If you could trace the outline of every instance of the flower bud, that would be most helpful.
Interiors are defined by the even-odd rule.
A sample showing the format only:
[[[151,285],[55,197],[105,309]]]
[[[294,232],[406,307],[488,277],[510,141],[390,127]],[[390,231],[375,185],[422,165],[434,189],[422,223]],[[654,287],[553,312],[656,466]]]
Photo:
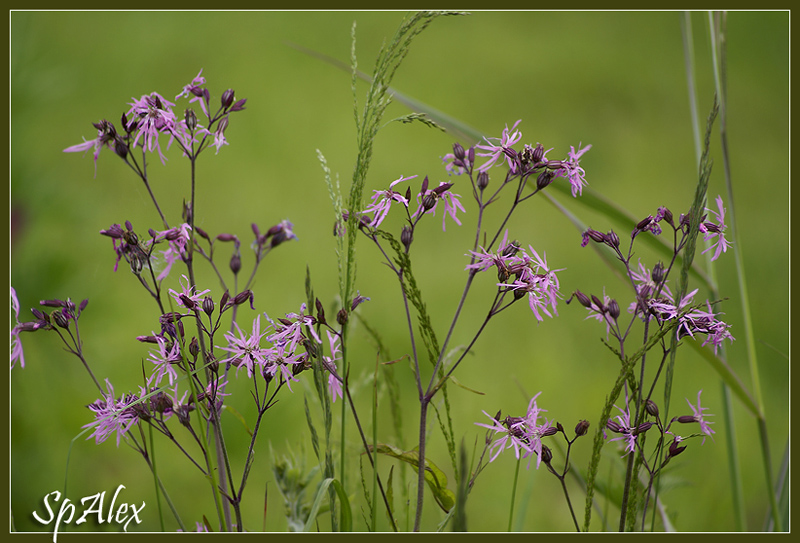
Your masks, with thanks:
[[[576,290],[573,294],[578,300],[584,307],[589,308],[591,307],[592,303],[589,297],[585,294],[578,290]]]
[[[437,199],[437,194],[434,192],[429,192],[423,199],[422,203],[424,211],[427,211],[431,209],[436,205]]]
[[[575,430],[576,437],[579,436],[585,436],[588,431],[590,424],[586,419],[582,420],[576,425]]]
[[[217,373],[219,369],[219,362],[214,356],[211,352],[207,352],[205,356],[205,362],[207,366],[213,373]]]
[[[653,280],[656,284],[660,284],[664,278],[664,269],[663,264],[659,261],[654,265],[651,276]]]
[[[648,430],[655,424],[651,422],[645,422],[641,424],[635,429],[634,435],[637,435],[645,433]]]
[[[219,301],[220,306],[224,309],[228,303],[230,299],[230,296],[228,291],[226,290],[222,296],[220,302]]]
[[[549,427],[540,433],[540,437],[545,437],[554,435],[559,432],[559,428],[557,427]],[[561,429],[563,432],[563,427]]]
[[[605,243],[614,248],[618,248],[620,244],[619,236],[613,231],[609,231],[605,236]]]
[[[197,233],[202,237],[210,242],[211,241],[210,237],[207,232],[206,232],[201,228],[200,227],[195,225],[194,228]]]
[[[191,131],[195,131],[197,124],[197,118],[195,113],[193,109],[187,108],[185,111],[185,120],[187,128]]]
[[[194,310],[197,306],[196,302],[183,293],[182,292],[179,296],[180,301],[181,301],[186,308],[190,310]]]
[[[453,146],[453,153],[456,159],[462,160],[466,157],[465,151],[463,147],[460,143],[456,142]]]
[[[597,243],[601,243],[605,242],[605,235],[598,231],[589,228],[584,234]]]
[[[216,134],[220,135],[224,133],[227,128],[229,124],[229,120],[227,116],[226,116],[221,119],[220,120],[217,126],[216,133]]]
[[[552,172],[545,170],[537,178],[537,189],[542,190],[548,186],[552,181],[554,175]]]
[[[213,299],[209,296],[206,296],[203,301],[202,306],[204,312],[209,316],[211,316],[214,310],[215,306]]]
[[[163,392],[158,392],[155,396],[151,398],[151,404],[157,413],[163,413],[174,406],[171,398]]]
[[[137,276],[140,275],[144,267],[144,256],[137,253],[131,254],[130,264],[130,268],[132,273]]]
[[[679,446],[680,440],[676,439],[670,444],[669,448],[668,459],[676,456],[683,452],[686,448],[686,446]]]
[[[324,326],[327,323],[325,318],[325,314],[323,305],[319,298],[315,298],[315,305],[317,313],[316,314],[316,318],[317,322]]]
[[[115,153],[122,158],[125,159],[128,153],[128,149],[127,145],[123,142],[117,139],[115,140],[114,149]]]
[[[620,314],[620,307],[615,299],[611,299],[607,306],[608,313],[610,314],[612,318],[616,321]]]
[[[537,143],[532,156],[534,163],[538,163],[541,162],[544,157],[544,148],[542,144],[541,143]]]
[[[254,309],[253,304],[254,293],[250,290],[244,290],[235,296],[233,302],[234,305],[241,305],[249,299],[252,308]]]
[[[441,183],[440,185],[433,189],[433,192],[437,194],[439,196],[450,189],[453,185],[453,183]]]
[[[666,207],[663,207],[659,208],[659,213],[667,223],[674,227],[673,219],[673,215],[671,211],[667,208]]]
[[[411,227],[407,225],[404,225],[401,232],[401,241],[408,252],[410,245],[413,240],[413,231]]]
[[[606,424],[606,428],[616,433],[621,433],[622,429],[622,427],[616,422],[610,419],[609,419]]]
[[[200,349],[198,341],[196,337],[192,337],[191,342],[190,340],[189,350],[190,354],[195,358],[197,357],[200,351]]]
[[[650,215],[644,219],[641,220],[637,225],[635,229],[637,231],[642,231],[652,223],[654,219],[652,215]]]
[[[347,311],[343,308],[342,307],[337,314],[336,319],[338,324],[342,326],[344,326],[348,320],[348,315]]]
[[[51,316],[56,325],[64,329],[68,329],[69,325],[69,321],[68,317],[64,314],[64,310],[56,310],[51,313]]]
[[[234,275],[238,274],[241,268],[241,260],[239,251],[235,251],[232,256],[229,264],[230,268]]]
[[[507,257],[515,256],[519,252],[521,245],[518,240],[513,240],[503,249],[502,256]]]
[[[553,456],[551,451],[550,448],[545,445],[542,445],[541,455],[541,459],[545,464],[549,464],[551,461]]]
[[[31,311],[34,316],[37,320],[44,321],[48,324],[50,324],[50,319],[49,315],[43,312],[36,308],[31,308]]]
[[[234,92],[232,89],[228,89],[224,91],[221,97],[221,104],[223,108],[228,108],[233,104],[234,98]]]
[[[135,123],[130,123],[129,125],[127,118],[126,113],[122,113],[121,118],[121,125],[125,131],[125,132],[129,134],[132,132],[135,127]]]
[[[659,413],[659,411],[657,405],[652,400],[648,399],[647,399],[645,403],[645,409],[648,414],[654,417],[658,417]]]
[[[483,171],[479,171],[477,178],[477,185],[480,190],[484,190],[488,186],[489,182],[489,176],[487,172]]]
[[[124,234],[122,227],[118,224],[114,224],[108,229],[100,231],[100,234],[110,237],[114,239],[122,239]]]

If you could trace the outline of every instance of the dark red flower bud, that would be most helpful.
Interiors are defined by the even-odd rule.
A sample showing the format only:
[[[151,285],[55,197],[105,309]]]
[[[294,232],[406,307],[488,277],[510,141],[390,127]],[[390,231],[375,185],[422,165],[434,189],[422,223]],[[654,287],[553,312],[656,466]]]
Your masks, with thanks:
[[[575,432],[576,436],[581,436],[585,435],[588,431],[590,424],[587,420],[582,420],[575,426]]]
[[[678,446],[679,440],[673,440],[669,447],[669,452],[668,457],[671,458],[676,456],[683,452],[686,448],[686,446]]]
[[[655,283],[659,284],[663,281],[664,277],[664,269],[663,264],[659,261],[654,265],[652,272],[652,278]]]
[[[429,192],[423,199],[423,208],[426,212],[431,209],[436,205],[437,199],[437,194],[434,192]]]
[[[616,433],[621,433],[622,431],[622,427],[616,422],[610,419],[609,419],[606,424],[606,428]]]
[[[234,297],[233,304],[236,305],[240,305],[250,299],[250,305],[254,310],[253,303],[254,293],[250,290],[246,290],[241,292]]]
[[[214,310],[215,305],[213,300],[210,296],[206,296],[203,301],[202,307],[204,312],[209,316],[211,316]]]
[[[453,146],[453,153],[455,157],[456,158],[463,161],[466,155],[465,156],[465,151],[463,147],[460,143],[456,142]]]
[[[179,298],[185,307],[190,310],[194,310],[197,306],[196,302],[183,293],[179,294]]]
[[[644,422],[637,427],[635,431],[635,435],[642,434],[644,433],[651,428],[654,424],[653,422]]]
[[[221,97],[221,104],[223,108],[227,108],[231,106],[234,100],[234,92],[232,89],[228,89],[224,91]]]
[[[241,260],[239,251],[235,251],[231,258],[230,263],[230,268],[234,275],[238,274],[241,268]]]
[[[448,190],[453,186],[453,183],[443,183],[433,189],[433,192],[440,196],[442,194]]]
[[[119,156],[124,159],[125,159],[128,153],[128,148],[126,144],[122,141],[116,138],[114,145],[114,152]]]
[[[598,243],[602,243],[605,242],[605,235],[601,232],[589,228],[584,234],[586,235],[594,241]]]
[[[200,351],[199,343],[196,337],[192,337],[189,347],[189,351],[192,356],[196,358]]]
[[[541,190],[547,187],[551,183],[554,176],[552,172],[545,170],[537,177],[537,189]]]
[[[193,109],[189,108],[185,110],[185,117],[186,127],[191,131],[195,131],[197,124],[197,118],[195,113]]]
[[[407,225],[404,225],[401,234],[401,241],[407,251],[413,240],[413,231],[411,227]]]
[[[109,229],[100,231],[100,234],[117,239],[122,239],[124,233],[121,226],[118,224],[113,224]]]
[[[69,325],[69,318],[64,314],[64,310],[56,310],[51,313],[51,316],[56,325],[64,329],[68,329]]]
[[[585,294],[578,290],[576,290],[573,294],[574,297],[578,299],[579,303],[585,307],[590,308],[592,303],[589,297]]]
[[[323,305],[319,299],[320,298],[315,298],[315,305],[317,313],[316,316],[317,322],[323,325],[327,324],[326,323],[325,314]]]
[[[608,313],[610,314],[612,318],[616,321],[620,314],[620,307],[615,299],[611,299],[607,306]]]
[[[337,314],[336,320],[339,325],[344,326],[348,320],[348,315],[347,311],[343,308],[342,307]]]
[[[488,186],[489,182],[489,176],[487,172],[483,171],[479,171],[476,182],[479,189],[484,190]]]
[[[559,430],[559,428],[555,427],[549,427],[542,431],[540,435],[543,437],[551,436],[556,434]]]
[[[420,193],[423,194],[427,191],[428,183],[429,183],[428,176],[426,176],[423,181],[421,187]]]
[[[193,227],[197,233],[202,237],[210,242],[210,236],[201,228],[197,226]]]

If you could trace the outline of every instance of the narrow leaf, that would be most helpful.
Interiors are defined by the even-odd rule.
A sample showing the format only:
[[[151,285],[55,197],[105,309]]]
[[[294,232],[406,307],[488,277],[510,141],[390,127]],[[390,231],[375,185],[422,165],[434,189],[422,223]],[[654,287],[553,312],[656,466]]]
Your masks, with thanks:
[[[455,504],[455,496],[453,492],[447,488],[447,478],[443,471],[427,458],[425,460],[425,480],[432,492],[436,502],[445,512],[449,512]],[[391,445],[385,444],[378,444],[377,448],[369,447],[376,452],[390,456],[409,464],[418,472],[419,467],[419,456],[417,450],[405,451]]]

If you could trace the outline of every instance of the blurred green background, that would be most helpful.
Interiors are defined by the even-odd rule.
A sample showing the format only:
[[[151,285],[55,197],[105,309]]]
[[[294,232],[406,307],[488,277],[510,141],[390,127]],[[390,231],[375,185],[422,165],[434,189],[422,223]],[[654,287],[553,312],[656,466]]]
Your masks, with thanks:
[[[235,115],[227,132],[230,145],[200,158],[196,223],[210,233],[233,232],[243,240],[244,272],[252,264],[250,223],[265,229],[283,219],[291,219],[300,240],[280,247],[260,268],[255,286],[257,310],[275,317],[296,310],[305,298],[303,280],[308,266],[317,296],[331,309],[338,293],[332,228],[334,217],[315,151],[320,149],[347,189],[354,164],[356,144],[349,75],[288,46],[291,42],[348,62],[351,24],[356,21],[358,68],[370,72],[381,44],[393,35],[404,14],[400,12],[197,12],[11,12],[11,284],[17,289],[25,321],[42,298],[90,299],[80,324],[86,355],[99,379],[110,378],[118,393],[136,389],[148,348],[133,339],[158,327],[153,304],[127,271],[112,272],[114,257],[109,240],[97,232],[129,219],[138,231],[161,226],[144,187],[109,150],[101,153],[95,179],[91,155],[63,154],[62,149],[96,135],[91,123],[106,118],[116,123],[132,98],[155,91],[171,99],[202,69],[214,101],[228,87],[247,100],[247,110]],[[565,157],[570,145],[593,144],[582,161],[590,186],[643,219],[664,204],[677,215],[689,209],[697,179],[678,12],[479,12],[469,16],[438,19],[416,41],[393,83],[400,90],[492,136],[520,118],[523,141],[553,147],[550,158]],[[776,472],[788,439],[788,12],[733,12],[728,17],[728,127],[737,220],[745,262],[773,465]],[[10,372],[11,510],[18,531],[44,531],[30,516],[48,492],[65,488],[71,500],[126,484],[121,500],[148,503],[137,531],[159,530],[152,478],[140,457],[127,447],[73,438],[92,417],[86,407],[98,394],[78,360],[63,351],[56,335],[27,334],[23,337],[27,366]],[[456,435],[470,450],[483,439],[481,411],[523,414],[530,396],[542,390],[538,404],[567,428],[587,417],[594,427],[619,365],[600,341],[605,331],[576,305],[559,307],[559,317],[539,324],[522,304],[497,317],[457,373],[460,382],[484,395],[450,387]],[[703,404],[716,414],[716,441],[690,441],[689,450],[673,462],[662,498],[677,530],[731,531],[734,527],[718,376],[690,347],[679,349],[672,413],[691,414],[684,401],[703,389]],[[509,224],[512,236],[546,254],[551,267],[560,268],[562,292],[608,293],[626,307],[631,293],[590,249],[580,248],[580,233],[550,203],[535,197]],[[474,238],[475,214],[464,179],[452,179],[468,210],[461,228],[431,220],[412,249],[416,273],[440,338],[444,337],[463,284],[467,250]],[[285,531],[281,501],[269,469],[272,456],[305,450],[308,467],[314,464],[301,396],[307,395],[317,416],[309,373],[293,394],[284,394],[266,419],[244,501],[246,529],[261,530],[265,484],[269,495],[267,530]],[[379,134],[366,190],[381,189],[401,175],[429,175],[433,183],[447,179],[440,157],[451,150],[452,136],[422,126],[391,123]],[[359,308],[363,317],[380,330],[394,359],[409,352],[397,285],[374,248],[360,241],[357,289],[372,300]],[[521,470],[517,528],[527,531],[570,531],[572,526],[557,480],[544,470]],[[505,531],[515,461],[507,452],[479,477],[467,505],[468,528],[477,531]],[[195,469],[163,440],[156,445],[163,478],[188,527],[215,514],[207,486]],[[736,439],[744,476],[748,529],[760,531],[768,505],[755,419],[735,401]],[[723,310],[737,340],[728,351],[730,364],[751,388],[733,255],[729,252],[716,263]],[[166,166],[150,161],[151,185],[172,225],[179,222],[182,199],[189,199],[189,164],[172,148]],[[404,436],[394,436],[385,393],[380,399],[379,440],[412,448],[418,408],[412,374],[403,362],[395,366],[404,400]],[[362,420],[368,422],[375,349],[357,324],[352,335],[354,391]],[[701,120],[704,125],[713,97],[707,15],[692,13]],[[467,344],[482,319],[493,290],[494,278],[481,275],[451,345]],[[365,530],[354,433],[347,448],[356,528]],[[556,198],[596,230],[617,229],[624,241],[633,225],[620,227],[560,194]],[[226,434],[238,474],[249,437],[236,418],[226,419]],[[253,424],[254,412],[243,374],[233,383],[231,403]],[[725,192],[718,133],[715,129],[710,199]],[[453,478],[443,441],[434,429],[428,456]],[[600,477],[612,477],[617,448],[606,446]],[[573,463],[585,470],[590,444],[589,438],[575,446]],[[197,281],[219,299],[219,282],[203,267]],[[428,493],[425,528],[433,531],[441,518]],[[581,519],[584,494],[572,485],[572,498]],[[650,269],[656,260],[642,245],[636,253]],[[400,218],[393,215],[384,226],[399,233]],[[408,112],[394,103],[385,120]],[[248,308],[239,315],[245,325],[257,314]],[[177,289],[177,268],[164,286]],[[380,459],[384,478],[393,462]],[[221,248],[220,265],[230,258]],[[178,528],[168,515],[167,530]]]

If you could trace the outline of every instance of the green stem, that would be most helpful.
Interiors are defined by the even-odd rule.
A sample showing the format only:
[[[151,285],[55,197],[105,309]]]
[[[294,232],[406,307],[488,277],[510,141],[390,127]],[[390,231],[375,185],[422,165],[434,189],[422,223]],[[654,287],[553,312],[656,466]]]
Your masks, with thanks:
[[[512,488],[510,510],[509,508],[508,532],[512,532],[512,526],[514,514],[515,505],[516,493],[518,478],[522,457],[519,457],[517,460]]]

